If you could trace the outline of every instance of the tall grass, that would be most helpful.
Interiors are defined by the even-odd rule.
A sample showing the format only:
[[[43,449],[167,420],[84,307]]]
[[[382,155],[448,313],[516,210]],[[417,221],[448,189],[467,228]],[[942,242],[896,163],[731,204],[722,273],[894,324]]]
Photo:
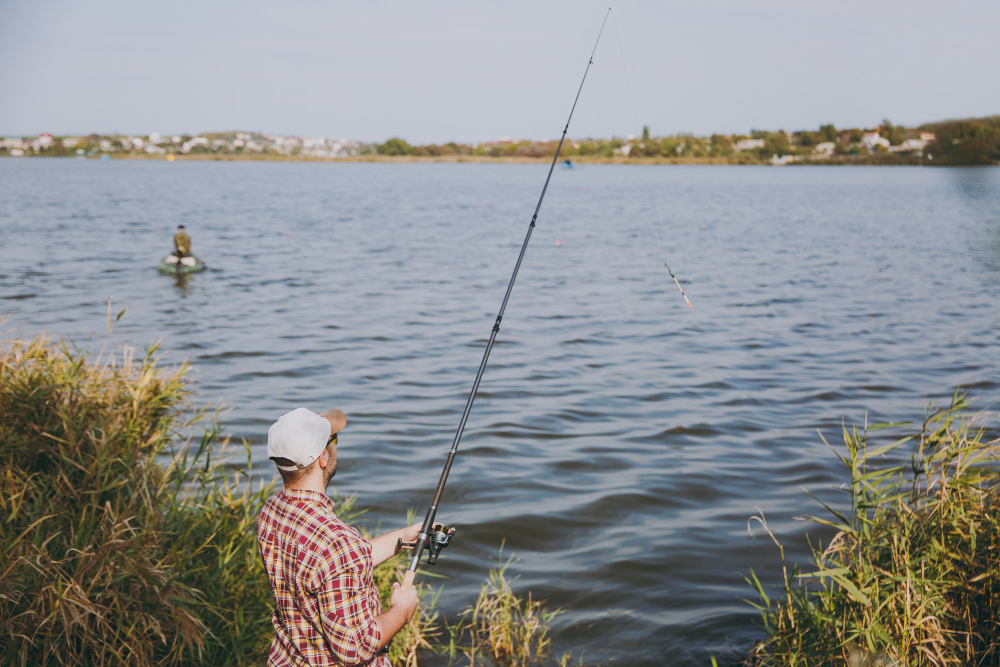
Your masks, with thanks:
[[[470,667],[477,665],[492,665],[504,667],[551,664],[549,629],[552,621],[561,610],[547,610],[544,602],[532,600],[531,594],[525,599],[515,594],[507,574],[513,559],[503,560],[502,549],[496,567],[492,568],[474,604],[462,611],[460,620],[449,628],[450,639],[449,652],[452,658],[461,653],[469,662]],[[571,657],[567,653],[558,663],[565,665]]]
[[[228,441],[220,432],[218,413],[187,412],[189,397],[184,365],[170,373],[159,370],[154,360],[155,346],[139,361],[126,350],[123,357],[92,361],[66,344],[57,345],[42,338],[8,343],[0,352],[0,633],[0,656],[4,665],[181,664],[263,664],[272,635],[273,597],[257,556],[254,519],[274,486],[250,483],[249,447],[245,471],[226,465]],[[394,658],[415,666],[416,649],[425,645],[433,612],[423,612],[393,645]],[[376,570],[376,580],[386,597],[398,565]],[[355,516],[350,499],[338,508],[344,518]]]
[[[771,599],[754,574],[748,580],[757,591],[767,640],[755,649],[749,663],[764,665],[1000,665],[1000,459],[997,440],[987,440],[965,397],[956,396],[949,407],[931,411],[918,433],[876,446],[870,443],[869,432],[902,424],[877,424],[860,430],[844,428],[844,450],[834,450],[849,472],[849,506],[843,510],[824,504],[829,516],[808,518],[838,531],[828,545],[814,547],[810,572],[788,571],[781,551],[784,585],[780,598]],[[892,463],[887,454],[899,462],[899,447],[910,446],[909,463]],[[756,519],[780,546],[761,515]]]

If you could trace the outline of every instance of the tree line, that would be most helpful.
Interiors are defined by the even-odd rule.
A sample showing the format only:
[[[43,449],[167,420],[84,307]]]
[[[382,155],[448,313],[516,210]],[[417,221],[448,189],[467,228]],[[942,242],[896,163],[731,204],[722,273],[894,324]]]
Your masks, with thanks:
[[[753,130],[748,134],[698,136],[691,134],[653,136],[647,125],[639,136],[614,137],[607,139],[568,139],[563,145],[561,157],[635,160],[649,159],[687,161],[702,159],[734,163],[762,163],[774,157],[793,156],[808,160],[822,158],[845,163],[916,163],[950,165],[977,165],[1000,164],[1000,115],[987,117],[944,121],[909,127],[886,120],[874,128],[838,128],[831,124],[820,125],[817,130],[785,131]],[[556,141],[509,140],[472,144],[456,143],[412,145],[400,137],[393,137],[382,143],[367,144],[361,152],[365,155],[429,157],[470,156],[501,158],[552,158],[558,145]],[[886,141],[865,142],[865,135],[873,133]],[[906,140],[913,140],[918,148],[907,148]],[[928,134],[935,135],[931,139],[923,140]]]

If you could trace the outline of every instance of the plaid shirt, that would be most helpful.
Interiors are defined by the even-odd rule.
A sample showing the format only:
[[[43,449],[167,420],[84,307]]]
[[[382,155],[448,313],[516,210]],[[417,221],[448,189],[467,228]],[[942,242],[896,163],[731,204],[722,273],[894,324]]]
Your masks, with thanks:
[[[295,666],[369,665],[373,667],[390,667],[389,659],[378,651],[382,633],[374,618],[381,613],[381,602],[373,581],[371,543],[336,516],[334,502],[324,494],[306,490],[282,489],[267,501],[257,520],[258,549],[278,605],[272,619],[275,635],[270,648],[268,665]]]

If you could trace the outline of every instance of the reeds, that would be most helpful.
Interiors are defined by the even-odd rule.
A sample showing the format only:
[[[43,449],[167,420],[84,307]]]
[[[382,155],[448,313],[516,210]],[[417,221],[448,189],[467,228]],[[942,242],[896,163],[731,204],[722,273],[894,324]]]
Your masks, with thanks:
[[[827,546],[814,547],[810,572],[788,571],[781,550],[784,584],[781,598],[771,600],[754,574],[748,580],[757,591],[767,640],[756,647],[748,663],[766,665],[995,665],[1000,662],[1000,496],[997,440],[987,441],[964,397],[956,395],[949,407],[931,411],[918,433],[876,446],[870,445],[869,432],[902,424],[876,424],[862,429],[843,430],[845,452],[834,451],[850,472],[849,507],[843,511],[824,503],[830,517],[808,519],[837,530]],[[912,447],[908,463],[893,463],[886,455],[897,457],[903,444]],[[774,539],[763,516],[754,517]]]
[[[248,446],[246,468],[237,469],[227,454],[228,438],[221,436],[218,413],[185,412],[189,398],[184,365],[172,372],[159,371],[154,361],[155,345],[137,362],[127,348],[122,358],[91,361],[66,344],[55,345],[41,338],[8,343],[0,352],[0,632],[0,658],[4,665],[90,665],[263,664],[272,635],[273,596],[256,555],[255,518],[274,485],[251,484]],[[392,647],[399,664],[415,665],[416,649],[425,645],[434,612],[424,611]],[[380,567],[375,576],[385,597],[395,570]],[[350,498],[337,509],[346,520],[354,514]]]
[[[506,575],[513,559],[503,560],[502,549],[497,566],[490,570],[488,581],[484,583],[474,604],[463,611],[459,622],[449,627],[450,639],[449,652],[453,658],[459,652],[469,661],[470,667],[477,665],[494,665],[498,667],[515,667],[531,665],[551,664],[549,630],[551,622],[560,610],[547,611],[544,601],[533,601],[530,591],[526,600],[515,593]],[[558,664],[566,664],[570,656],[566,654]]]

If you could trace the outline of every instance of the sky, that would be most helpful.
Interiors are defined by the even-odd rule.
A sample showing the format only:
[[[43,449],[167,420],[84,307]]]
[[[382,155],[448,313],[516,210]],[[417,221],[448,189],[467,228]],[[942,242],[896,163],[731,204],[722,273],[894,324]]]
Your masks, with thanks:
[[[413,143],[474,142],[506,137],[554,139],[560,134],[608,5],[612,9],[569,132],[574,138],[637,134],[647,124],[654,135],[744,133],[752,129],[814,129],[826,122],[841,127],[872,127],[885,118],[902,125],[1000,113],[1000,52],[996,37],[1000,6],[996,0],[910,1],[707,0],[660,2],[628,1],[469,0],[340,2],[335,0],[230,1],[0,0],[0,135],[119,133],[172,134],[240,130],[378,141],[397,135]]]

